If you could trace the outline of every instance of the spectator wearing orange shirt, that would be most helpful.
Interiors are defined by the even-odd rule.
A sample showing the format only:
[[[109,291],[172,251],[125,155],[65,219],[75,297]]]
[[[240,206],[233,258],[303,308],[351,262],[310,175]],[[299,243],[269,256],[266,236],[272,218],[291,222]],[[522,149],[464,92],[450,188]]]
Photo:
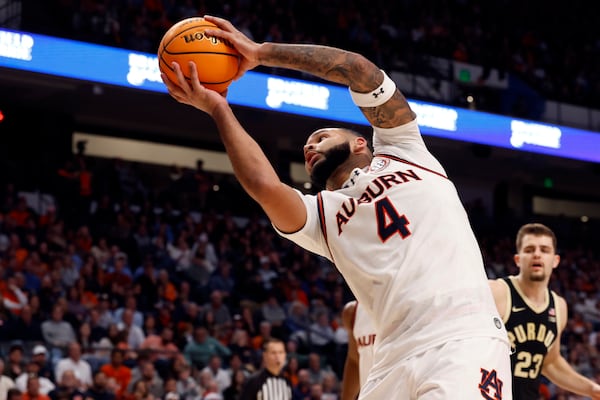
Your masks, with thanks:
[[[175,285],[171,282],[170,278],[166,269],[160,269],[158,275],[158,290],[160,295],[162,299],[172,303],[176,300],[177,296],[177,289]]]
[[[41,393],[40,390],[40,384],[38,376],[33,374],[28,377],[27,384],[27,388],[22,398],[24,400],[51,400],[49,396]]]
[[[110,362],[101,366],[100,371],[104,373],[109,378],[113,378],[118,384],[118,389],[116,393],[116,399],[123,399],[132,376],[131,369],[123,364],[124,355],[124,351],[115,347],[111,352]]]

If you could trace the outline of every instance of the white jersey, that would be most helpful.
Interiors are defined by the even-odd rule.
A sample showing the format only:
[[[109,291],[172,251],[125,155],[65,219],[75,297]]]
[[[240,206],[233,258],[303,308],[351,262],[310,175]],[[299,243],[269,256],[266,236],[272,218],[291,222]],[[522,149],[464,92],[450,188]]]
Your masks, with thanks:
[[[373,363],[373,351],[376,338],[375,329],[367,312],[357,303],[355,309],[352,334],[355,340],[359,357],[359,379],[361,388],[365,384],[368,375]]]
[[[506,341],[506,331],[498,315],[485,272],[481,254],[465,210],[454,186],[439,163],[427,149],[420,134],[418,123],[414,120],[402,126],[389,129],[375,128],[373,140],[375,156],[368,168],[354,170],[342,189],[301,196],[307,209],[307,220],[303,229],[291,234],[281,234],[308,250],[331,260],[341,272],[359,303],[371,317],[377,334],[370,380],[389,372],[397,362],[454,339],[481,337],[497,337]]]

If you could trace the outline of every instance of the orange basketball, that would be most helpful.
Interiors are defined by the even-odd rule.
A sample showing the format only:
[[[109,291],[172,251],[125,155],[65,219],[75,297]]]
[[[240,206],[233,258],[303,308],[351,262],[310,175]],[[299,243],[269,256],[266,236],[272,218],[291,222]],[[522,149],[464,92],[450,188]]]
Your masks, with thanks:
[[[203,30],[217,26],[201,17],[192,17],[180,21],[173,25],[164,35],[159,46],[158,53],[159,69],[168,76],[170,80],[176,83],[177,79],[171,64],[174,61],[178,62],[186,79],[190,80],[190,70],[188,64],[189,60],[196,63],[199,80],[204,86],[220,93],[227,89],[238,70],[240,61],[239,53],[232,45],[218,38],[205,35]]]

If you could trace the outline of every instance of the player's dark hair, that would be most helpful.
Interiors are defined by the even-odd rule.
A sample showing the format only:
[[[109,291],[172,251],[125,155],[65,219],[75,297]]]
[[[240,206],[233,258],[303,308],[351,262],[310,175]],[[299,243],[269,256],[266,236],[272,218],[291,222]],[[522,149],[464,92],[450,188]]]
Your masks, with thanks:
[[[266,339],[263,341],[262,348],[263,351],[266,351],[270,343],[280,343],[284,345],[285,348],[285,343],[280,339],[271,337],[271,338]]]
[[[556,236],[552,230],[548,227],[540,223],[530,223],[522,226],[519,230],[516,237],[516,249],[518,253],[521,248],[524,236],[528,234],[536,236],[549,236],[552,240],[553,245],[555,252],[557,249],[557,240]]]

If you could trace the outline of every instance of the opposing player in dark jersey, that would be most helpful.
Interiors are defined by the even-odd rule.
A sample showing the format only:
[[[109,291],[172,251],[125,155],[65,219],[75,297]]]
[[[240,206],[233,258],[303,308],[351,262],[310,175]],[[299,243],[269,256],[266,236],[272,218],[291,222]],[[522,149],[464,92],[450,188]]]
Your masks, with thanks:
[[[566,390],[600,400],[600,385],[576,372],[560,353],[560,336],[567,323],[567,305],[565,299],[548,288],[552,270],[558,266],[560,258],[556,251],[556,237],[552,230],[538,222],[521,226],[516,238],[516,252],[514,259],[520,271],[518,275],[489,281],[498,310],[504,321],[514,352],[511,357],[513,380],[513,400],[530,400],[539,398],[540,377],[543,375],[558,386]]]
[[[285,346],[282,340],[272,338],[265,341],[263,345],[263,367],[253,375],[249,377],[242,390],[240,400],[292,400],[292,391],[291,384],[282,374],[286,359]]]

